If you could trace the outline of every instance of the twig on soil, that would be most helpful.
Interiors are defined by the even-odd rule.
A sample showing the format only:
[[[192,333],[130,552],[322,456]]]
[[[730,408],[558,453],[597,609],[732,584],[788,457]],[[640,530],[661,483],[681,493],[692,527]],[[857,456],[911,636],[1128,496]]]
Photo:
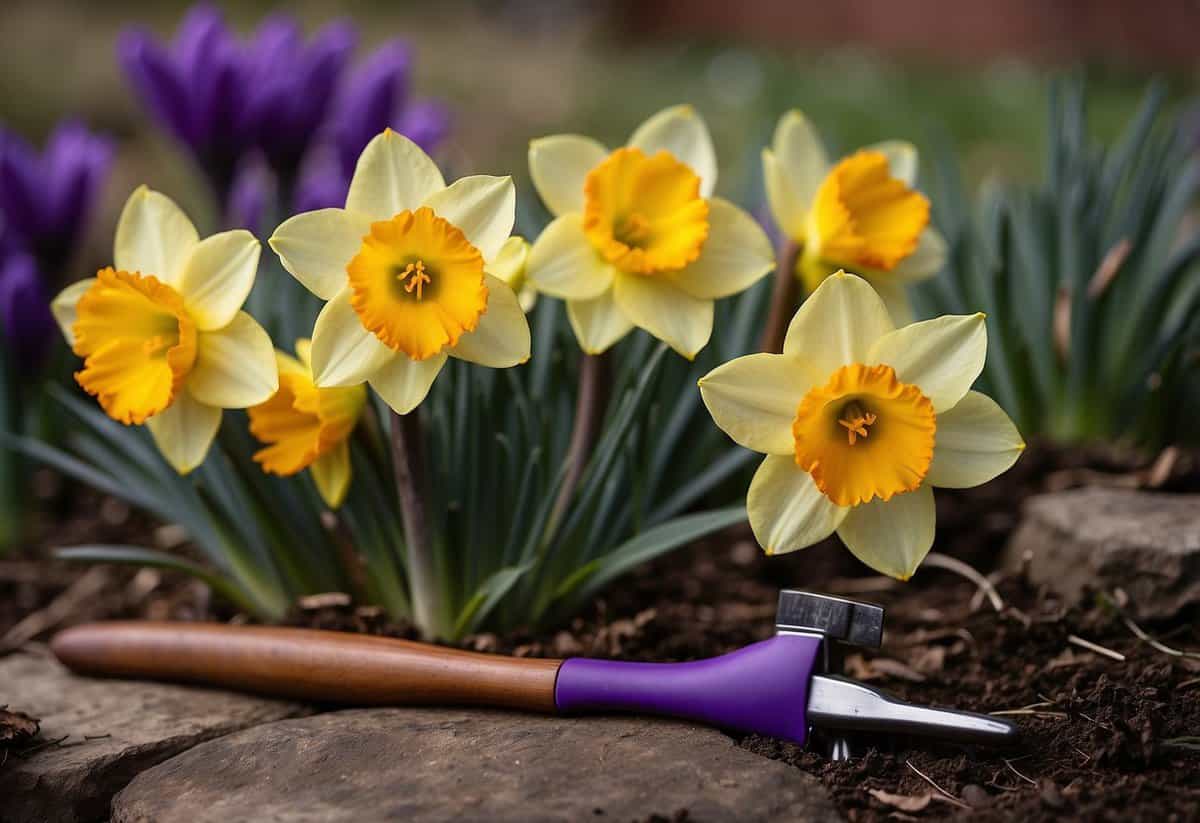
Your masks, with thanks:
[[[1021,779],[1037,787],[1037,781],[1030,778],[1019,771],[1013,764],[1013,760],[1005,759],[1004,761],[1007,767],[1016,775]]]
[[[1077,635],[1072,634],[1067,637],[1068,642],[1075,645],[1119,662],[1124,662],[1126,659],[1125,655],[1121,653],[1087,640]]]
[[[1195,685],[1200,684],[1200,677],[1196,678],[1193,678],[1182,682],[1176,686],[1176,690],[1181,689],[1188,688]]]
[[[995,611],[999,613],[1004,610],[1005,604],[992,582],[970,565],[960,560],[938,552],[931,552],[926,557],[924,563],[929,566],[949,571],[965,578],[976,585],[979,590],[983,591]]]
[[[92,569],[82,576],[44,608],[30,614],[15,625],[0,639],[0,649],[10,649],[18,647],[55,627],[74,613],[79,605],[93,599],[103,591],[111,579],[109,570],[101,566]]]
[[[965,809],[970,809],[969,805],[959,799],[955,796],[944,789],[931,778],[922,772],[912,764],[910,760],[906,760],[906,765],[919,776],[945,797],[951,803]]]
[[[988,713],[993,716],[1026,715],[1046,718],[1065,719],[1069,718],[1067,713],[1059,711],[1043,711],[1044,707],[1057,705],[1051,701],[1043,700],[1043,701],[1015,709],[993,711]]]
[[[1086,753],[1077,747],[1073,745],[1070,747],[1073,749],[1084,758],[1083,763],[1084,765],[1091,761],[1091,756]]]
[[[1200,659],[1200,652],[1192,652],[1174,648],[1162,643],[1146,632],[1135,622],[1130,618],[1121,605],[1121,601],[1128,601],[1123,591],[1119,590],[1112,595],[1101,595],[1102,599],[1109,605],[1117,611],[1126,627],[1140,640],[1161,653],[1176,657],[1194,659]]]
[[[47,740],[35,745],[16,752],[21,758],[26,758],[39,751],[52,746],[59,746],[71,736],[67,734],[59,738]]]

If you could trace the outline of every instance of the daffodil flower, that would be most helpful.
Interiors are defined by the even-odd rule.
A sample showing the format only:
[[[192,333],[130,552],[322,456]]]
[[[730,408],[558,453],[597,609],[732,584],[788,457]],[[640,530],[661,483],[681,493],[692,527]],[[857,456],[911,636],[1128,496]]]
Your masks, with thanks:
[[[536,290],[566,300],[570,321],[583,351],[594,355],[607,350],[637,325],[690,359],[709,341],[713,322],[713,301],[742,291],[773,269],[772,251],[765,233],[749,215],[726,200],[712,196],[717,174],[715,153],[706,125],[690,106],[677,106],[654,115],[635,131],[626,146],[611,151],[594,139],[576,135],[557,135],[533,141],[528,152],[532,179],[547,208],[557,217],[532,244],[527,273]]]
[[[522,236],[511,236],[504,244],[494,260],[487,266],[487,271],[507,284],[516,294],[523,310],[528,314],[535,307],[537,300],[537,292],[527,277],[527,264],[530,245]]]
[[[912,313],[905,291],[906,284],[932,277],[942,268],[946,254],[945,240],[929,223],[930,201],[914,189],[918,160],[916,148],[904,141],[889,141],[866,147],[832,165],[809,120],[795,109],[781,117],[770,148],[763,149],[763,168],[769,204],[779,230],[797,245],[796,274],[802,278],[806,292],[812,292],[827,276],[842,268],[853,270],[872,282],[898,323],[911,322]]]
[[[339,388],[317,388],[313,382],[311,368],[311,342],[307,338],[296,342],[296,359],[281,351],[275,351],[279,374],[279,389],[270,399],[248,409],[251,433],[259,440],[269,445],[255,453],[254,458],[267,473],[282,476],[294,475],[307,468],[325,502],[335,510],[344,501],[351,479],[349,440],[365,406],[366,390],[363,384]]]
[[[983,369],[986,351],[986,330],[983,315],[947,316],[896,328],[881,298],[865,280],[839,272],[823,282],[792,319],[781,354],[754,354],[736,359],[713,370],[700,381],[702,397],[718,426],[740,445],[768,455],[752,479],[746,504],[756,539],[769,555],[788,552],[814,544],[836,531],[851,552],[870,567],[902,580],[910,577],[933,545],[935,518],[932,486],[963,488],[982,484],[1011,467],[1025,446],[1009,418],[992,399],[969,388]]]
[[[269,242],[288,271],[315,295],[327,301],[313,327],[311,362],[315,385],[321,388],[352,386],[366,382],[399,414],[407,414],[422,401],[450,355],[496,369],[517,365],[530,357],[530,331],[514,291],[487,270],[509,236],[514,221],[515,193],[510,177],[468,176],[447,186],[438,167],[414,142],[388,129],[369,143],[358,160],[344,209],[330,208],[299,214],[280,225]]]
[[[228,231],[200,240],[193,224],[170,198],[142,186],[130,196],[119,219],[114,246],[114,265],[61,291],[51,307],[64,336],[85,365],[75,376],[80,386],[96,397],[107,415],[125,424],[146,424],[161,452],[177,471],[185,475],[202,462],[220,424],[222,408],[244,408],[262,402],[276,391],[278,383],[273,347],[265,330],[240,308],[254,285],[261,245],[248,231]]]

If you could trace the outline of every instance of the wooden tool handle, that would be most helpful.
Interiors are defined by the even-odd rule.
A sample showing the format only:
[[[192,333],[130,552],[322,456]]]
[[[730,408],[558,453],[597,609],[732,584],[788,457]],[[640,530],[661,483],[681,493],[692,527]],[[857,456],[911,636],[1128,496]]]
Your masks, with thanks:
[[[516,658],[470,652],[388,638],[315,630],[194,623],[129,621],[80,625],[57,634],[51,648],[63,663],[80,674],[147,678],[205,684],[279,697],[359,705],[393,704],[482,705],[545,712],[555,712],[555,682],[561,660]]]

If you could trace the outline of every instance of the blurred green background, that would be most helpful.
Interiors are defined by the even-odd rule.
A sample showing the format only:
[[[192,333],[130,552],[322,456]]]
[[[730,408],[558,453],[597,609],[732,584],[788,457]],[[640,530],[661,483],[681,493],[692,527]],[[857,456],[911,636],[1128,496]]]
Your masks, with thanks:
[[[1109,137],[1130,113],[1151,74],[1166,77],[1174,101],[1184,100],[1195,86],[1197,65],[1187,41],[1200,33],[1196,3],[1044,2],[1017,0],[1002,3],[860,0],[838,4],[793,2],[534,2],[449,0],[445,2],[217,3],[235,27],[247,32],[272,10],[295,13],[311,28],[336,17],[350,18],[363,29],[362,52],[391,37],[404,36],[416,51],[415,90],[450,102],[456,123],[443,157],[456,172],[512,173],[526,193],[525,146],[531,137],[563,131],[584,132],[615,144],[648,115],[668,104],[689,101],[701,109],[715,137],[722,166],[721,191],[753,208],[760,202],[759,148],[766,143],[780,113],[791,106],[806,110],[835,149],[892,137],[908,138],[925,148],[949,145],[958,150],[972,182],[993,175],[1023,180],[1040,170],[1047,76],[1061,70],[1087,70],[1092,126],[1097,136]],[[131,187],[142,181],[168,192],[201,215],[208,207],[188,161],[140,112],[117,67],[113,47],[120,28],[137,22],[170,37],[188,2],[79,2],[10,0],[1,5],[0,121],[38,141],[67,113],[119,138],[119,158],[94,232],[105,246],[119,205]]]

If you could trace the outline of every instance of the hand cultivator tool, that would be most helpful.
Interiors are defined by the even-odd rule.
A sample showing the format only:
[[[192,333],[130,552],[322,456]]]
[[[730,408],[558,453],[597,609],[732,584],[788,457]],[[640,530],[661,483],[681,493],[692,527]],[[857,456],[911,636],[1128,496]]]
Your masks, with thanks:
[[[965,743],[1002,744],[1015,740],[1018,731],[1012,723],[978,714],[912,705],[834,673],[841,643],[878,647],[882,634],[883,611],[879,606],[785,589],[780,595],[776,636],[716,658],[685,663],[645,663],[575,658],[563,660],[509,658],[377,637],[298,629],[200,624],[130,622],[84,625],[61,632],[52,643],[54,652],[67,666],[82,674],[152,678],[206,684],[276,696],[354,705],[478,705],[570,715],[601,712],[623,712],[681,717],[721,728],[762,734],[802,744],[818,733],[835,759],[849,757],[851,737],[878,734],[915,735]]]

